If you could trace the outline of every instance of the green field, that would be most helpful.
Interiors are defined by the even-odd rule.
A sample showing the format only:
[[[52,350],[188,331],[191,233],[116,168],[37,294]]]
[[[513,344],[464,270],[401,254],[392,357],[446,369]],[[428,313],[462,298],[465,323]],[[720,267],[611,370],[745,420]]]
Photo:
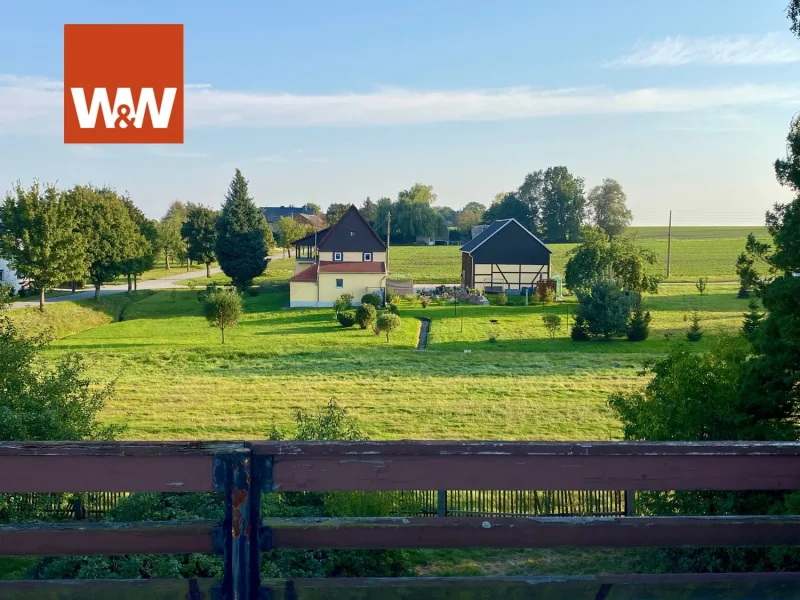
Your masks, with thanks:
[[[752,231],[759,239],[769,240],[765,227],[675,227],[671,247],[671,276],[663,281],[674,283],[695,282],[698,277],[705,277],[714,282],[730,282],[736,280],[735,265],[737,257],[744,249],[747,236]],[[395,246],[390,249],[390,268],[393,276],[411,279],[418,283],[459,283],[461,270],[461,256],[458,246],[439,246],[433,247],[411,246]],[[628,233],[635,234],[643,246],[653,251],[657,257],[657,263],[651,267],[651,272],[665,276],[667,249],[666,228],[655,227],[649,228],[629,228]],[[552,265],[553,272],[563,274],[568,258],[567,253],[577,244],[547,244],[553,252]]]
[[[98,381],[117,380],[117,395],[101,415],[105,421],[128,425],[128,439],[199,439],[260,438],[274,426],[288,428],[296,408],[312,408],[333,397],[351,409],[369,436],[375,439],[614,439],[620,436],[619,424],[606,406],[607,394],[642,384],[636,373],[644,359],[664,352],[671,336],[681,336],[685,330],[684,314],[697,307],[711,338],[737,329],[745,303],[735,298],[735,286],[715,285],[711,293],[701,297],[691,285],[667,286],[646,301],[654,316],[651,338],[642,344],[625,341],[574,343],[567,336],[566,324],[555,341],[548,338],[541,322],[542,311],[565,313],[575,308],[570,302],[542,306],[473,307],[431,306],[426,309],[406,303],[401,308],[403,327],[389,342],[366,331],[339,328],[328,309],[283,309],[288,298],[285,289],[246,298],[246,318],[219,343],[219,332],[206,324],[194,291],[141,293],[126,301],[127,295],[107,297],[101,310],[89,302],[52,304],[44,315],[29,309],[11,315],[28,331],[41,326],[40,319],[59,326],[60,339],[47,350],[53,358],[68,349],[85,354]],[[416,351],[419,324],[416,315],[433,319],[428,350]],[[489,343],[490,319],[497,320],[498,342]],[[123,322],[111,322],[124,305]]]

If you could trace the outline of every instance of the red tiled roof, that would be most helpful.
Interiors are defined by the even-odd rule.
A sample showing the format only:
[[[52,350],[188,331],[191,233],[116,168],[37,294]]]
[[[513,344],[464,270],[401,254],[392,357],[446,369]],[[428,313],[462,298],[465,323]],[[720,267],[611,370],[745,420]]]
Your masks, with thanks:
[[[317,277],[318,265],[314,264],[306,269],[292,276],[289,280],[291,282],[317,282]]]
[[[319,261],[320,269],[322,273],[386,273],[385,262],[374,262],[370,261],[362,262]]]

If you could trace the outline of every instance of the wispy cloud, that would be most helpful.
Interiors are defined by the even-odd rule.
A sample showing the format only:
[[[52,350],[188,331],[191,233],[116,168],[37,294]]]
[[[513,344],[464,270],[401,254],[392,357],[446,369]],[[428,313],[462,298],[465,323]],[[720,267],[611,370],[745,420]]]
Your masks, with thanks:
[[[584,115],[689,112],[715,108],[732,108],[771,104],[788,105],[800,103],[800,82],[675,88],[662,87],[621,90],[602,88],[584,88],[541,90],[524,87],[493,89],[422,91],[397,88],[383,88],[374,92],[318,95],[276,94],[222,90],[207,86],[191,86],[186,88],[186,127],[195,129],[303,126],[382,125],[463,121],[490,121]],[[61,135],[63,92],[54,81],[0,75],[0,133],[42,134]]]
[[[694,38],[681,36],[672,36],[647,44],[639,43],[632,53],[607,63],[606,67],[622,68],[639,67],[671,67],[693,64],[711,66],[742,66],[784,64],[800,62],[800,44],[787,34],[775,32],[760,36],[723,36]]]

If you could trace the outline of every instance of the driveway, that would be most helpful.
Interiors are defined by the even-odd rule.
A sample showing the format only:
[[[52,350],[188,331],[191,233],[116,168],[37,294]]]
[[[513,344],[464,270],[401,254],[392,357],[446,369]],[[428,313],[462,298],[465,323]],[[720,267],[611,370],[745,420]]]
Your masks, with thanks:
[[[137,282],[137,290],[155,290],[177,288],[187,289],[176,282],[183,280],[197,278],[205,276],[205,269],[170,276],[165,278]],[[95,291],[93,287],[92,289],[79,291],[74,294],[61,295],[50,298],[46,297],[46,304],[67,301],[74,301],[94,298]],[[100,294],[104,295],[128,292],[127,284],[120,285],[108,285],[101,288]],[[13,302],[9,305],[10,309],[30,308],[39,306],[38,298],[30,300]],[[219,273],[221,269],[217,267],[211,269],[211,274]]]

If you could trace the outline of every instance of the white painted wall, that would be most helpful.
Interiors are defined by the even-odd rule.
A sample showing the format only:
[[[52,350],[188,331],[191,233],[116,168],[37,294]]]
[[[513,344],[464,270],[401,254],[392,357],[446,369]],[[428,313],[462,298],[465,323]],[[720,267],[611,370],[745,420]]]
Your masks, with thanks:
[[[6,260],[0,258],[0,282],[9,284],[13,287],[15,292],[19,291],[21,287],[21,281],[17,277],[16,273],[9,266]]]

